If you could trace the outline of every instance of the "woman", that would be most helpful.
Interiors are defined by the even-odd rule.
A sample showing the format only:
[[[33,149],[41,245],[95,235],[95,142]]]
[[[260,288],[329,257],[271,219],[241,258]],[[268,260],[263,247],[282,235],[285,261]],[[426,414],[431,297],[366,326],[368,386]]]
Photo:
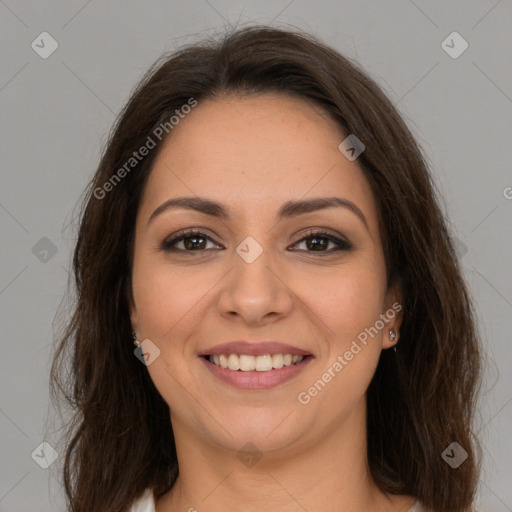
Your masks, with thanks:
[[[423,157],[409,130],[378,86],[353,63],[308,35],[265,27],[254,27],[235,32],[221,40],[190,46],[158,62],[144,77],[120,116],[86,196],[74,258],[77,294],[76,309],[56,353],[52,371],[54,388],[62,389],[75,410],[63,477],[71,511],[170,511],[269,510],[464,512],[471,509],[478,476],[478,448],[470,430],[481,361],[473,310]],[[67,353],[72,355],[71,381],[66,382],[62,367]]]

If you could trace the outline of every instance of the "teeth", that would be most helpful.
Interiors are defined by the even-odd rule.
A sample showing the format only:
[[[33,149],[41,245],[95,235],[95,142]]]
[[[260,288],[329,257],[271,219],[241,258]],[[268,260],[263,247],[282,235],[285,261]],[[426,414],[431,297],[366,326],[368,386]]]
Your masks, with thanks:
[[[256,358],[252,356],[246,355],[240,355],[239,359],[240,361],[240,369],[243,371],[254,371],[256,368]]]
[[[256,371],[267,371],[272,369],[272,356],[270,355],[264,355],[260,356],[256,356]]]
[[[232,354],[228,356],[228,368],[231,370],[238,370],[240,367],[240,363],[238,355]]]
[[[259,356],[228,354],[230,355],[210,356],[209,361],[221,367],[235,371],[239,370],[244,371],[268,371],[274,369],[279,369],[285,366],[296,364],[303,360],[303,356],[287,354],[267,354]]]
[[[284,358],[282,354],[274,354],[272,357],[272,367],[276,369],[279,369],[283,367],[284,365]]]

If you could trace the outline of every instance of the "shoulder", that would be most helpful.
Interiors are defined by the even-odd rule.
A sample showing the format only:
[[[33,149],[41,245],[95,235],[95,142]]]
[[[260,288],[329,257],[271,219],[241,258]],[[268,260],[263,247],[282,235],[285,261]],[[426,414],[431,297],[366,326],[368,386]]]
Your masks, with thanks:
[[[128,512],[155,512],[155,505],[152,490],[148,488],[144,492],[138,499],[134,502]]]

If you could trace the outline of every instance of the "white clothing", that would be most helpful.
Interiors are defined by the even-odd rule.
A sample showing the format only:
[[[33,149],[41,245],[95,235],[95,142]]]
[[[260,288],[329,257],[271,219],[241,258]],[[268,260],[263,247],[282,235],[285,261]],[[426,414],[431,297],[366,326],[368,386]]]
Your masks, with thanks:
[[[130,512],[155,512],[155,504],[153,494],[150,488],[147,488],[138,500],[132,504],[132,507],[130,508]]]
[[[153,495],[150,489],[146,489],[144,493],[131,507],[130,512],[155,512],[155,504]],[[406,512],[428,512],[418,501]]]

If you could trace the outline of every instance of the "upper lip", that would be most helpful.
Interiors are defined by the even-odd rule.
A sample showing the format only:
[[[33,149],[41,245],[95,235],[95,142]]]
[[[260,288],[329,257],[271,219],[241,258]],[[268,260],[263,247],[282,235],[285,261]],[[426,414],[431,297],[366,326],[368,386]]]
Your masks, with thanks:
[[[199,356],[233,354],[259,356],[267,354],[286,354],[306,356],[311,354],[310,352],[291,345],[275,341],[262,341],[258,342],[238,341],[234,341],[217,345],[199,352]]]

